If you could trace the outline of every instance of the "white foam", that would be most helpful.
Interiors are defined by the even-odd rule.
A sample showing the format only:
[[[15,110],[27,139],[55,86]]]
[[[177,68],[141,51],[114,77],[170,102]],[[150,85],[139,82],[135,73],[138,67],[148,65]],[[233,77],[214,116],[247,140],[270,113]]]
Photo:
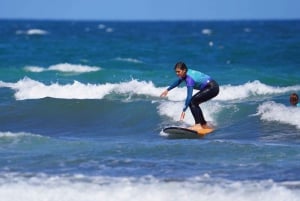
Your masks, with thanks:
[[[32,72],[36,72],[53,71],[57,71],[71,73],[84,73],[93,72],[101,70],[101,67],[82,65],[78,64],[60,63],[62,64],[58,64],[50,66],[47,68],[45,68],[37,66],[27,66],[26,65],[25,70]]]
[[[44,67],[34,66],[27,66],[24,68],[26,71],[33,72],[37,73],[46,71],[48,69],[42,68]]]
[[[161,103],[158,107],[159,114],[170,118],[174,121],[179,121],[182,110],[184,106],[184,102],[180,102],[176,101],[175,102],[171,101]],[[217,115],[217,113],[221,111],[222,107],[220,104],[214,101],[210,101],[202,104],[200,106],[207,122],[214,122],[214,126],[216,126],[216,120],[214,119]],[[189,109],[188,111],[187,109],[184,120],[181,123],[185,124],[190,125],[194,124],[194,119]]]
[[[283,94],[289,92],[300,90],[300,85],[284,87],[277,87],[271,86],[264,84],[259,81],[255,81],[251,82],[248,82],[244,84],[234,86],[230,85],[226,85],[220,86],[220,93],[212,101],[206,102],[201,105],[201,108],[207,121],[210,121],[216,123],[216,121],[214,118],[218,112],[222,111],[225,106],[219,103],[222,101],[249,101],[249,98],[254,98],[268,95],[272,95]],[[186,97],[186,87],[180,87],[174,89],[168,93],[167,101],[161,104],[158,108],[160,114],[170,117],[173,121],[178,121],[184,105],[184,101]],[[190,124],[195,123],[189,110],[187,110],[186,115],[184,122]],[[198,91],[194,91],[195,94]]]
[[[1,152],[4,148],[5,150],[9,144],[12,145],[16,146],[17,144],[22,143],[28,139],[30,139],[30,141],[33,139],[39,140],[48,138],[46,136],[46,138],[41,135],[24,132],[11,132],[8,131],[4,132],[0,132],[0,140],[1,144],[0,146],[0,150]],[[2,144],[3,143],[5,144]]]
[[[27,77],[15,83],[9,83],[0,81],[0,87],[7,87],[16,91],[15,96],[17,100],[34,99],[39,99],[47,97],[66,99],[103,99],[105,96],[114,94],[129,95],[129,101],[132,95],[136,95],[149,96],[155,99],[159,97],[162,92],[167,88],[165,87],[157,87],[151,82],[132,80],[127,82],[115,83],[95,84],[83,83],[76,81],[69,84],[64,84],[54,83],[47,85],[41,82],[33,80]],[[221,106],[220,101],[236,100],[240,101],[243,100],[247,101],[251,98],[259,97],[265,95],[282,94],[288,92],[300,90],[300,85],[285,87],[276,87],[265,85],[258,81],[250,82],[241,85],[233,86],[229,85],[221,86],[219,95],[211,101],[202,104],[202,108],[208,121],[214,121],[213,114],[221,110]],[[169,92],[167,97],[163,99],[160,98],[160,105],[158,109],[161,115],[166,115],[177,121],[183,107],[186,96],[186,87],[178,87]],[[187,112],[186,121],[191,123],[192,117]],[[65,68],[65,65],[60,65],[56,68],[50,68],[55,69]],[[31,68],[31,70],[40,71],[39,67]]]
[[[143,62],[137,59],[131,58],[126,58],[118,57],[114,60],[121,61],[123,61],[133,63],[143,63]]]
[[[19,30],[18,31],[17,29],[16,34],[20,34],[33,35],[44,35],[48,34],[48,32],[44,30],[40,29],[30,29],[25,31]]]
[[[129,94],[144,95],[154,97],[159,97],[160,95],[167,87],[157,87],[151,82],[132,80],[127,82],[98,84],[86,84],[75,81],[71,84],[62,85],[57,83],[54,83],[50,85],[46,85],[38,81],[25,77],[24,79],[20,80],[16,83],[8,83],[0,81],[0,87],[8,87],[16,90],[16,99],[35,99],[47,97],[70,99],[101,99],[105,96],[111,93],[124,94],[124,93]],[[236,86],[228,85],[220,86],[220,94],[212,100],[221,101],[244,100],[248,101],[249,98],[258,97],[266,95],[275,95],[300,90],[300,85],[284,87],[275,87],[266,85],[258,81],[255,81]],[[174,101],[172,102],[181,101],[183,106],[186,95],[186,87],[178,87],[169,92],[165,100]],[[80,70],[74,70],[79,67],[67,64],[63,64],[59,65],[55,65],[48,68],[54,70],[71,71],[75,71],[88,72],[91,67],[85,66]],[[41,67],[29,67],[27,68],[33,71],[41,71]],[[193,93],[197,93],[196,89]]]
[[[202,34],[207,35],[211,35],[212,34],[212,30],[207,28],[203,29],[202,30]]]
[[[264,84],[259,81],[255,80],[257,81],[249,82],[245,83],[245,84],[233,86],[234,85],[224,85],[220,87],[220,92],[218,96],[214,99],[219,100],[226,101],[231,100],[235,100],[246,99],[250,97],[261,96],[266,95],[283,94],[292,91],[296,91],[300,90],[300,85],[284,87],[277,87],[271,86]]]
[[[48,175],[33,177],[12,175],[2,177],[0,183],[0,196],[2,201],[31,201],[35,200],[64,201],[98,201],[102,200],[111,201],[129,201],[127,200],[136,201],[204,201],[208,200],[221,201],[230,201],[234,200],[245,201],[270,200],[274,201],[291,200],[299,200],[299,190],[295,189],[289,189],[279,184],[269,181],[263,181],[259,182],[253,181],[232,181],[216,180],[209,178],[194,178],[183,181],[170,181],[166,182],[151,178],[142,178],[138,179],[130,178],[116,178],[90,177],[77,175],[73,176],[46,176]]]
[[[20,132],[14,133],[16,132],[12,132],[6,131],[8,132],[0,132],[0,138],[16,138],[29,136],[30,137],[34,137],[32,136],[38,137],[42,137],[41,135],[33,134],[25,132]]]
[[[11,88],[16,91],[15,96],[17,100],[34,99],[39,99],[47,97],[66,99],[101,99],[105,96],[113,93],[122,94],[131,94],[155,96],[159,96],[162,89],[155,87],[152,82],[149,82],[133,80],[132,81],[112,84],[113,83],[97,84],[86,84],[75,81],[71,84],[62,85],[58,83],[54,83],[49,85],[46,85],[41,82],[33,80],[27,77],[15,83],[0,82],[0,87],[6,87]]]
[[[44,35],[48,34],[48,32],[44,30],[40,29],[29,29],[28,31],[27,29],[27,34],[30,35]]]
[[[287,106],[273,101],[267,101],[269,102],[265,102],[258,107],[257,111],[257,115],[261,116],[261,119],[267,121],[274,121],[283,123],[295,126],[299,129],[300,129],[300,108],[298,107]]]

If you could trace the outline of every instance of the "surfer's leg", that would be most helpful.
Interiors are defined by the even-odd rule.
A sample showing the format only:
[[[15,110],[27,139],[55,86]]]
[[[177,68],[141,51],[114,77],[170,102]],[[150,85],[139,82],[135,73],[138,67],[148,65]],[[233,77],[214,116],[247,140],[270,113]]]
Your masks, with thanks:
[[[196,126],[197,125],[201,124],[200,125],[205,128],[207,123],[203,115],[203,113],[199,105],[202,103],[207,101],[211,99],[216,96],[219,92],[219,88],[218,84],[214,81],[212,81],[206,88],[200,91],[193,96],[191,102],[189,106],[195,121]]]
[[[195,97],[193,97],[189,106],[192,114],[194,118],[195,122],[195,124],[205,125],[207,123],[205,119],[204,118],[203,113],[199,105],[200,103],[193,98]]]

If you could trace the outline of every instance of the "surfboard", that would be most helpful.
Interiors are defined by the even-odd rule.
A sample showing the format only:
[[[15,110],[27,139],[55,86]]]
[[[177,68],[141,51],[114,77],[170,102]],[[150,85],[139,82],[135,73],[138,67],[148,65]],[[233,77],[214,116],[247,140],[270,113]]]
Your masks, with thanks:
[[[174,138],[196,138],[203,137],[208,134],[214,131],[214,129],[202,129],[197,131],[186,128],[180,127],[168,127],[163,129],[163,132],[169,134],[168,138],[169,137]]]

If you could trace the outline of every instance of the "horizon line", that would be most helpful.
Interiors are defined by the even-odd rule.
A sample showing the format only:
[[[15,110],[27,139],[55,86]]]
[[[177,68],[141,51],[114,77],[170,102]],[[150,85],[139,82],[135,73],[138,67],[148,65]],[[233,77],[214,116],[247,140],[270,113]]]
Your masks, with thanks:
[[[199,22],[203,21],[207,22],[208,21],[296,21],[300,20],[300,18],[237,18],[233,19],[229,18],[203,19],[107,19],[98,19],[88,18],[84,19],[68,18],[20,18],[8,17],[2,18],[1,16],[0,21],[7,20],[29,21],[104,21],[109,22],[107,21],[114,22],[176,22],[195,21],[199,21]]]

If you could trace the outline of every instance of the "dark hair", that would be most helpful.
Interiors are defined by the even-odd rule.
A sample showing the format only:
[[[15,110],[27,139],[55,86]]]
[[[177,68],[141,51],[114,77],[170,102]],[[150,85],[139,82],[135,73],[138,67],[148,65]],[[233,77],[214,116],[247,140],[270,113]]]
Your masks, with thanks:
[[[298,101],[298,99],[299,99],[297,94],[296,93],[292,93],[290,96],[290,101],[291,105],[297,105]]]
[[[182,70],[186,70],[187,72],[188,69],[185,63],[180,61],[181,62],[177,62],[174,67],[175,71],[178,67],[179,68]]]

